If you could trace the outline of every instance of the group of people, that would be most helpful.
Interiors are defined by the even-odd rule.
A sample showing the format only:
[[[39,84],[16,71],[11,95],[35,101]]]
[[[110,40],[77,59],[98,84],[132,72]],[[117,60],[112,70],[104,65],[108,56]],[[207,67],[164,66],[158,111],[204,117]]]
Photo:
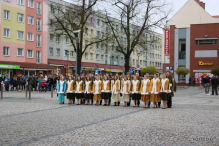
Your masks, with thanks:
[[[79,74],[76,79],[73,75],[68,77],[62,76],[64,75],[59,75],[59,79],[57,81],[57,86],[58,102],[63,105],[65,101],[65,95],[69,101],[68,105],[69,104],[75,104],[75,97],[77,100],[77,105],[84,104],[88,105],[93,104],[93,100],[97,103],[94,105],[101,105],[103,100],[105,106],[110,105],[112,100],[114,106],[119,106],[122,99],[124,103],[125,108],[126,107],[131,105],[131,99],[134,103],[134,107],[138,107],[140,105],[140,101],[144,101],[144,108],[150,107],[150,103],[153,102],[153,108],[160,107],[162,99],[163,103],[163,109],[170,108],[172,107],[172,97],[174,96],[174,92],[176,92],[176,84],[175,79],[171,75],[171,73],[168,69],[165,74],[164,72],[161,79],[159,73],[152,75],[148,73],[142,78],[140,77],[138,72],[132,75],[128,72],[125,76],[117,74],[114,76],[109,76],[109,73],[102,76],[99,74],[94,75],[90,74],[86,76],[83,73],[80,77]]]

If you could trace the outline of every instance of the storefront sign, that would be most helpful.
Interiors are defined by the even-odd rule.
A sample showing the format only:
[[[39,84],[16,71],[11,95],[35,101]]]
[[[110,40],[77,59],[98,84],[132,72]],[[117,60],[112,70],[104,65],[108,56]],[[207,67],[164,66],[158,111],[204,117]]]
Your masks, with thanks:
[[[112,72],[112,69],[105,69],[105,71],[110,72]]]
[[[202,66],[208,66],[213,65],[213,61],[212,63],[204,63],[201,61],[199,61],[199,65]]]
[[[165,35],[164,39],[165,37],[164,42],[165,40],[164,45],[164,50],[165,48],[164,53],[165,56],[169,56],[169,30],[165,30]]]
[[[118,72],[123,72],[123,70],[119,70]]]
[[[0,68],[5,69],[20,69],[20,65],[10,65],[4,64],[0,64]]]

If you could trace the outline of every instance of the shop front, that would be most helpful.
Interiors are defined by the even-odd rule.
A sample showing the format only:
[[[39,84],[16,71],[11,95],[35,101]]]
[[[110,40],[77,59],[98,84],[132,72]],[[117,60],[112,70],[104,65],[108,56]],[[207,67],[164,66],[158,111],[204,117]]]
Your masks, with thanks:
[[[20,69],[20,65],[16,65],[6,64],[0,64],[0,73],[4,79],[5,75],[8,75],[9,79],[10,78],[14,75],[13,70]]]

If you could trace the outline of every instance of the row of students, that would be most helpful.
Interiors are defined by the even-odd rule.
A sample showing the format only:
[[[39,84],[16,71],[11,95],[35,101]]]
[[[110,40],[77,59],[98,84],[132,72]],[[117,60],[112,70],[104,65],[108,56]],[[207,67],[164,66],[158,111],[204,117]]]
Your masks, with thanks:
[[[124,106],[127,106],[130,101],[130,95],[134,103],[134,107],[137,107],[141,99],[144,103],[144,108],[148,107],[149,102],[154,102],[154,108],[156,108],[158,103],[163,99],[163,108],[165,109],[167,106],[167,100],[169,99],[171,90],[170,91],[169,80],[167,76],[164,72],[162,80],[158,78],[158,74],[155,74],[153,79],[149,79],[149,75],[145,75],[143,80],[136,75],[134,76],[132,81],[128,76],[124,76],[121,80],[116,76],[111,81],[106,75],[101,81],[99,76],[96,76],[96,80],[87,75],[85,82],[79,76],[76,81],[70,77],[68,81],[64,81],[65,77],[61,77],[61,79],[58,83],[59,102],[62,104],[64,103],[64,97],[67,92],[67,98],[70,104],[74,103],[75,96],[77,100],[77,104],[81,104],[82,97],[86,100],[86,104],[89,105],[92,99],[96,101],[96,105],[99,105],[100,101],[104,100],[104,105],[107,105],[109,99],[111,99],[115,106],[119,105],[121,98],[120,93],[122,96],[122,101],[124,101]]]

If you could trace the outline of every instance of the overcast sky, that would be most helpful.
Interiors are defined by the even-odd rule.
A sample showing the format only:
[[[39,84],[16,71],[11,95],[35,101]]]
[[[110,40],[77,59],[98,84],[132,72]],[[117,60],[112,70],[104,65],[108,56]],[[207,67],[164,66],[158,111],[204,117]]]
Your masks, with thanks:
[[[205,3],[205,8],[208,13],[213,16],[215,15],[219,15],[219,0],[199,0],[202,1]],[[182,6],[183,8],[183,5],[189,0],[167,0],[165,1],[173,6],[171,10],[171,14],[169,16],[169,20]],[[72,2],[72,0],[65,0],[65,1]],[[162,29],[161,31],[158,30],[159,33],[162,33]],[[73,0],[74,1],[76,0]]]

